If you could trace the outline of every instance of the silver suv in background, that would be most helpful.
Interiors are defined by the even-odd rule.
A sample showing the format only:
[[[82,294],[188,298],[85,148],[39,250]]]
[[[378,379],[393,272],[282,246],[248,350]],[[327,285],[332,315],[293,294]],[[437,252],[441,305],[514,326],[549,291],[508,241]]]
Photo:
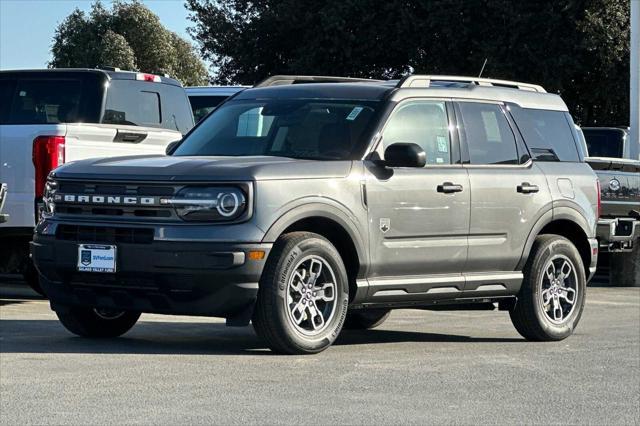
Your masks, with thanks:
[[[532,84],[464,77],[412,75],[397,82],[318,77],[272,78],[227,100],[164,156],[86,160],[63,166],[50,174],[45,195],[46,212],[37,227],[31,250],[53,308],[66,329],[81,336],[118,336],[132,328],[142,312],[226,317],[228,325],[252,325],[272,350],[285,353],[317,353],[332,345],[342,328],[371,328],[383,322],[393,308],[445,309],[507,309],[519,334],[532,341],[563,340],[577,328],[585,303],[586,285],[595,270],[598,252],[596,233],[599,199],[597,179],[578,147],[573,121],[562,98]]]

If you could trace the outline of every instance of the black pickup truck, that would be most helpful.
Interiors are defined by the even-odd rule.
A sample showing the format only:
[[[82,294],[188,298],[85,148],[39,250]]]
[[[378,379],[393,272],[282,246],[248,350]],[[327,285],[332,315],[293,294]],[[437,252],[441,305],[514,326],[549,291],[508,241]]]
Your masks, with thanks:
[[[631,142],[628,128],[602,127],[584,127],[582,130],[588,155],[586,159],[598,176],[601,190],[601,209],[597,232],[601,253],[609,253],[611,282],[620,285],[640,286],[640,161],[629,159],[629,146]]]

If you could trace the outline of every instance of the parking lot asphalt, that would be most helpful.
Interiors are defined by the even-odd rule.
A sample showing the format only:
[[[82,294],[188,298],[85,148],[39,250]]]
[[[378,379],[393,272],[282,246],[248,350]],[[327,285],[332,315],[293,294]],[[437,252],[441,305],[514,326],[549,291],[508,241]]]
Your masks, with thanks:
[[[436,312],[413,310],[396,310],[380,328],[364,332],[344,332],[334,346],[316,356],[280,356],[271,354],[249,328],[227,328],[220,319],[143,315],[140,322],[123,338],[104,340],[83,339],[70,335],[57,321],[45,300],[26,300],[24,295],[0,292],[0,424],[190,424],[194,423],[251,424],[362,424],[435,423],[640,424],[640,288],[589,288],[586,310],[575,334],[563,342],[527,343],[515,331],[506,312]]]

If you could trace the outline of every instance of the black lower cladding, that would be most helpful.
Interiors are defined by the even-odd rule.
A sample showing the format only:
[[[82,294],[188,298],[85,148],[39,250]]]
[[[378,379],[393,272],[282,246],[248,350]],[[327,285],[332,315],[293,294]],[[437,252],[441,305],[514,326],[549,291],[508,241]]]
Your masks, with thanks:
[[[73,230],[62,228],[55,236],[35,235],[31,250],[35,264],[42,276],[42,284],[54,310],[61,310],[68,306],[85,306],[152,313],[230,317],[240,313],[255,302],[260,276],[271,245],[258,244],[158,241],[145,237],[143,231],[128,232],[120,230],[116,233],[92,229],[82,229],[74,235]],[[114,244],[117,248],[115,273],[78,272],[78,245],[83,243]],[[252,250],[262,250],[266,252],[263,260],[250,260],[247,253]]]

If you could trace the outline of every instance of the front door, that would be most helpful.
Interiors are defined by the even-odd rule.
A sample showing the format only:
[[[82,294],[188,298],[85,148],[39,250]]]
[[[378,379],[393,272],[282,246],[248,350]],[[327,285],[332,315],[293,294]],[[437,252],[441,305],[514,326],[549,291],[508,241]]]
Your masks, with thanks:
[[[388,168],[366,161],[366,199],[368,204],[371,261],[370,270],[370,295],[375,300],[402,300],[404,291],[408,298],[413,293],[427,293],[435,287],[446,288],[454,292],[462,290],[461,273],[465,266],[467,255],[467,236],[469,224],[470,191],[467,172],[460,163],[457,135],[449,119],[452,115],[446,101],[430,100],[411,100],[399,104],[391,115],[382,132],[382,139],[376,153],[383,157],[385,148],[394,143],[409,142],[418,144],[426,152],[427,164],[422,168]]]

